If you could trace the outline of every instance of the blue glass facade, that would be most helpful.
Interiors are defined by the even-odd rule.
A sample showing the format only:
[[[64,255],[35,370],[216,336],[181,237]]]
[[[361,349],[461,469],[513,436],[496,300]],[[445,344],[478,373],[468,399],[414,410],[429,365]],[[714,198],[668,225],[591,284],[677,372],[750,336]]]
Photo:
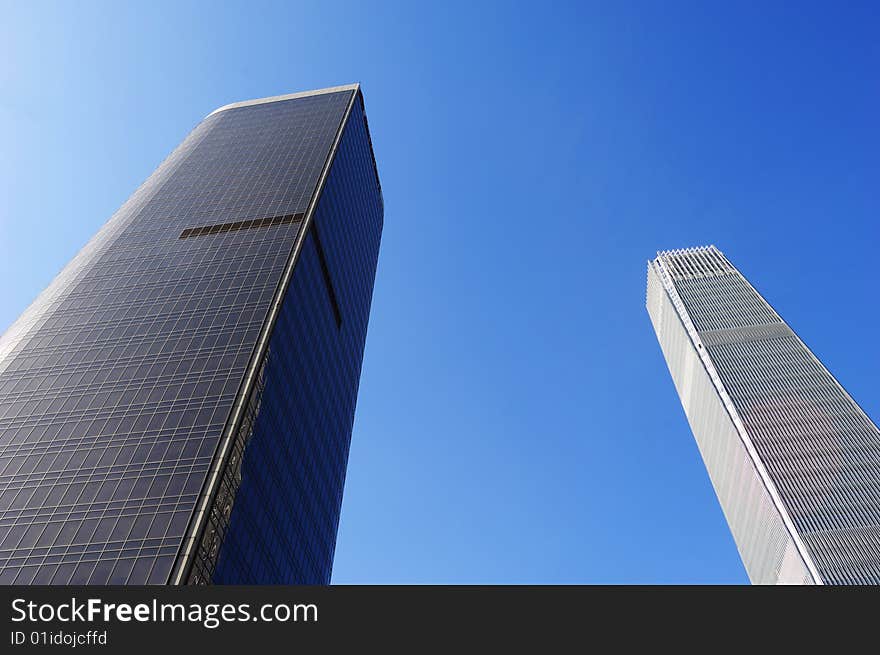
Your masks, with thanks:
[[[205,503],[233,527],[211,546],[217,575],[197,581],[313,581],[315,571],[330,570],[326,561],[308,568],[268,556],[237,567],[222,564],[238,545],[272,553],[309,548],[302,561],[319,558],[318,542],[293,540],[294,534],[321,534],[320,551],[335,534],[338,511],[325,513],[330,498],[341,491],[350,430],[326,438],[346,451],[316,459],[324,451],[300,447],[321,430],[340,427],[336,412],[353,410],[360,359],[348,346],[327,345],[320,330],[349,334],[360,320],[348,293],[365,294],[356,301],[368,308],[378,243],[352,244],[333,230],[333,218],[321,219],[328,198],[347,193],[346,211],[373,200],[355,181],[371,176],[373,188],[379,185],[372,162],[362,171],[344,173],[335,159],[319,204],[314,203],[336,143],[344,132],[337,156],[350,149],[351,117],[363,115],[359,89],[344,87],[284,99],[231,106],[209,115],[144,183],[0,339],[0,584],[163,584],[182,568],[193,571],[199,550],[186,547]],[[278,505],[238,520],[259,495],[256,479],[282,480],[297,475],[291,486],[325,485],[302,490],[305,499],[320,499],[306,509]],[[325,253],[316,278],[323,286],[332,275],[341,320],[323,321],[328,295],[315,295],[312,223],[317,223]],[[285,275],[300,244],[302,248],[254,388],[246,375],[256,366]],[[369,284],[348,288],[346,257],[369,246],[373,265],[356,269]],[[236,423],[238,452],[218,463],[236,409],[245,400],[247,420]],[[301,420],[309,427],[275,444],[263,435],[292,429]],[[316,361],[302,355],[303,344],[327,348]],[[211,474],[219,467],[230,481],[218,493]],[[331,460],[338,479],[331,484],[329,470],[311,471]],[[314,374],[318,362],[345,370]],[[324,525],[280,526],[304,520],[329,521]],[[273,468],[271,473],[253,471],[260,461]],[[356,226],[358,236],[373,238],[368,228]]]
[[[361,366],[383,221],[383,205],[361,98],[353,106],[286,293],[241,433],[241,457],[227,474],[236,490],[222,496],[229,513],[228,521],[216,505],[212,513],[222,524],[222,538],[203,540],[189,582],[234,584],[253,583],[288,583],[329,584]]]

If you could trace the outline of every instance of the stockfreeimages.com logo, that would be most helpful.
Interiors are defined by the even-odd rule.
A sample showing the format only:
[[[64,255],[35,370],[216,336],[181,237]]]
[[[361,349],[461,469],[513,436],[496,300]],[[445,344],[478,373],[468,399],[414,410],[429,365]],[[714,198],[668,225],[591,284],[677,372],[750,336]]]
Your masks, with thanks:
[[[196,623],[208,629],[214,629],[224,623],[256,621],[269,622],[318,622],[318,609],[315,604],[263,604],[254,611],[250,604],[190,603],[161,603],[154,599],[148,603],[109,603],[95,597],[80,601],[76,597],[61,603],[38,603],[19,598],[12,601],[12,622],[47,623],[51,622],[74,623],[152,622],[156,623],[169,622]]]

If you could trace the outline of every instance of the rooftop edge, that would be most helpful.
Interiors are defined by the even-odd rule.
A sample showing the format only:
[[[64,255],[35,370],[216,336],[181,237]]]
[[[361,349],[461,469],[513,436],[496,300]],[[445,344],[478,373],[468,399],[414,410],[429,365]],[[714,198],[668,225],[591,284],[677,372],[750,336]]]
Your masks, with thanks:
[[[357,91],[360,87],[359,83],[339,86],[275,96],[249,100],[232,103],[222,106],[209,113],[205,118],[226,110],[231,109],[262,104],[331,93],[346,91]]]

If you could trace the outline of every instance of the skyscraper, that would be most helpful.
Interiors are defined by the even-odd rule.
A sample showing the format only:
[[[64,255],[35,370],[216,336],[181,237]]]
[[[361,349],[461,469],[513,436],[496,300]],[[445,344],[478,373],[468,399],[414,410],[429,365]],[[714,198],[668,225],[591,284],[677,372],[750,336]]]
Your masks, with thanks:
[[[647,308],[681,401],[746,569],[752,583],[825,584],[880,584],[880,431],[817,358],[715,246],[662,252],[648,265]]]
[[[383,219],[383,202],[361,91],[353,85],[231,104],[209,114],[122,206],[0,339],[0,582],[22,584],[329,583]]]

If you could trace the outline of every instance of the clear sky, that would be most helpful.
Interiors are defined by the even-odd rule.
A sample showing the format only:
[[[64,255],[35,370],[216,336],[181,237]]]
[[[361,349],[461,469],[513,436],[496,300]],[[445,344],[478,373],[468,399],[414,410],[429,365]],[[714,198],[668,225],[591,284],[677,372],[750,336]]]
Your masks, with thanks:
[[[871,3],[662,2],[540,3],[262,3],[37,3],[0,1],[0,314],[2,332],[205,114],[228,102],[360,81],[363,88],[385,199],[385,222],[333,578],[336,583],[743,583],[747,580],[644,309],[646,260],[658,250],[714,243],[744,272],[874,419],[880,418],[878,323],[880,49],[878,11]]]

